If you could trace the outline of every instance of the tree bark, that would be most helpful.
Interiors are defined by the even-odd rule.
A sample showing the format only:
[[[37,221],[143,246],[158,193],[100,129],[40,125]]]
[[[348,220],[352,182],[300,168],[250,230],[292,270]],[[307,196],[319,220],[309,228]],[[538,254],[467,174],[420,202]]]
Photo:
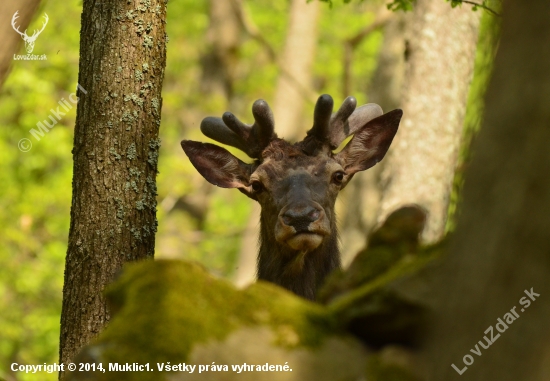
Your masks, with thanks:
[[[473,161],[466,174],[462,208],[448,256],[439,272],[438,281],[432,288],[437,291],[435,302],[437,313],[435,331],[427,348],[428,360],[432,365],[430,380],[507,380],[543,381],[550,377],[550,329],[547,322],[550,311],[550,242],[548,233],[550,229],[550,154],[550,107],[550,47],[540,41],[550,41],[550,8],[545,0],[535,0],[528,2],[505,1],[500,48],[496,57],[493,77],[487,93],[485,121],[473,147]],[[469,351],[484,337],[489,326],[493,327],[495,337],[501,335],[487,350],[481,348],[481,358]],[[514,306],[519,316],[501,333],[494,327]],[[472,355],[474,361],[461,377],[451,364],[463,371],[465,355]],[[534,300],[525,294],[532,290],[539,295]],[[531,302],[528,308],[519,301],[523,297]]]
[[[471,7],[464,6],[451,9],[448,3],[438,0],[418,0],[409,27],[406,50],[407,64],[402,105],[404,116],[397,135],[385,161],[382,176],[383,193],[377,221],[381,222],[394,210],[406,204],[417,203],[427,209],[429,214],[424,237],[427,241],[434,241],[441,237],[444,231],[449,198],[461,135],[470,80],[472,76],[479,21],[479,12],[472,12]]]
[[[19,18],[17,20],[17,25],[22,32],[27,29],[39,5],[40,0],[4,0],[2,3],[2,9],[0,23],[0,41],[3,41],[0,45],[0,88],[8,75],[13,59],[13,54],[17,53],[23,41],[20,35],[16,33],[12,27],[11,20],[14,14],[18,11]]]
[[[71,221],[66,261],[61,322],[60,362],[66,364],[72,361],[80,349],[100,332],[111,317],[102,292],[125,262],[153,258],[156,227],[156,183],[157,163],[160,141],[158,137],[162,99],[161,93],[165,64],[165,35],[166,4],[165,0],[131,1],[104,0],[100,3],[90,0],[84,0],[81,31],[78,103],[73,153],[74,158]]]

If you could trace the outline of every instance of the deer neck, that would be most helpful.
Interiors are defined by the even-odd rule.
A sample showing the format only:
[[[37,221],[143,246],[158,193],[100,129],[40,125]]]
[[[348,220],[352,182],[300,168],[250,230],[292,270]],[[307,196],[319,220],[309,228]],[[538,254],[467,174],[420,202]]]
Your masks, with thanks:
[[[258,260],[258,279],[268,281],[290,290],[296,294],[314,301],[317,289],[332,270],[340,267],[340,255],[338,245],[338,236],[336,225],[332,225],[332,233],[324,239],[320,246],[309,252],[296,251],[285,245],[277,242],[273,233],[274,229],[269,225],[262,214],[261,222],[260,245]]]

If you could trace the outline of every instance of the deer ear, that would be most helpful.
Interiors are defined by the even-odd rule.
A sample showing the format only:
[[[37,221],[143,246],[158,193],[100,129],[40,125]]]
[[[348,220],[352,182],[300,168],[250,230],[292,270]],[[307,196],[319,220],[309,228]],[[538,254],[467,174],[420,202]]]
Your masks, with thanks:
[[[213,144],[197,142],[188,140],[182,140],[181,146],[193,165],[202,176],[209,182],[214,185],[225,188],[247,188],[250,174],[251,166],[238,159],[225,149]]]
[[[350,142],[346,145],[344,149],[335,156],[341,162],[345,172],[349,175],[365,170],[373,166],[383,159],[397,131],[403,113],[401,109],[396,109],[369,121],[366,125],[357,130]]]

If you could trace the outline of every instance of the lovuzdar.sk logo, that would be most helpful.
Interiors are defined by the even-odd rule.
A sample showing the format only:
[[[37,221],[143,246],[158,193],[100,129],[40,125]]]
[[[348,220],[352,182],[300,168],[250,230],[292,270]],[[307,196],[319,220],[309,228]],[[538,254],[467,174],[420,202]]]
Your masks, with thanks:
[[[46,54],[40,55],[36,55],[32,54],[33,50],[34,50],[35,42],[38,37],[44,30],[49,20],[48,15],[44,14],[44,19],[42,27],[40,30],[34,30],[32,35],[30,37],[27,33],[27,30],[21,32],[16,24],[17,19],[19,18],[18,11],[16,11],[12,18],[11,24],[14,30],[20,35],[24,41],[27,54],[25,55],[18,55],[14,54],[14,60],[46,60],[47,58]]]

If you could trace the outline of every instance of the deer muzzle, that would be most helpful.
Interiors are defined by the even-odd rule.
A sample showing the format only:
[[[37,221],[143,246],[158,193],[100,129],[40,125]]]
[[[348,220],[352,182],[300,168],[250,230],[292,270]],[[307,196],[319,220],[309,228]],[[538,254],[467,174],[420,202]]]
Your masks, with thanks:
[[[278,217],[278,221],[275,228],[275,237],[278,242],[287,245],[291,248],[298,251],[312,251],[320,245],[325,237],[330,234],[330,224],[326,216],[324,209],[317,203],[312,202],[308,203],[302,203],[289,205],[281,210]]]

